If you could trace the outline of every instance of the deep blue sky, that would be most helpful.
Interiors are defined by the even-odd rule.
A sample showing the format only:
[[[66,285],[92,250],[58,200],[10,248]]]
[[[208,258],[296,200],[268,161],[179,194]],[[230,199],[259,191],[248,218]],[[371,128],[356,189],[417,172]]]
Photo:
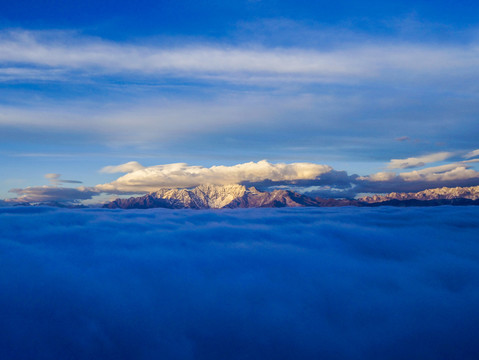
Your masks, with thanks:
[[[137,161],[145,166],[183,162],[199,166],[230,165],[266,159],[273,163],[310,162],[365,176],[384,171],[396,174],[456,163],[456,168],[425,171],[419,187],[454,180],[456,185],[474,185],[476,159],[479,107],[478,3],[471,1],[332,2],[320,1],[123,1],[1,1],[0,13],[0,198],[15,196],[8,189],[53,184],[43,176],[48,173],[61,174],[61,178],[81,181],[88,187],[112,181],[120,175],[98,173],[105,166]],[[420,158],[426,161],[405,161],[403,168],[391,166],[390,159]],[[397,178],[380,175],[373,181],[391,181],[391,190]],[[416,181],[407,174],[399,180]]]
[[[60,28],[66,29],[79,28],[88,33],[116,40],[129,38],[137,36],[178,35],[192,36],[221,37],[230,35],[239,22],[249,22],[265,19],[278,18],[318,23],[325,25],[346,25],[376,33],[384,32],[387,26],[384,22],[414,16],[424,21],[446,25],[459,29],[464,29],[477,24],[477,16],[479,5],[476,1],[407,1],[394,2],[384,1],[288,1],[248,0],[238,1],[152,1],[148,0],[132,1],[97,1],[89,0],[76,2],[56,1],[20,0],[15,2],[1,1],[3,26],[27,28],[31,29]]]

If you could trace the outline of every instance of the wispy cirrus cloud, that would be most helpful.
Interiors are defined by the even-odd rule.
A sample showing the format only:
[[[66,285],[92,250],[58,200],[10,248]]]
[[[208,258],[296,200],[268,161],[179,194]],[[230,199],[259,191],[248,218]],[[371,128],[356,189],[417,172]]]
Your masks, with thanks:
[[[193,153],[208,147],[218,153],[219,148],[253,149],[260,154],[258,159],[269,158],[268,149],[280,146],[279,153],[287,146],[307,145],[321,155],[328,153],[333,145],[337,151],[366,155],[386,154],[383,159],[396,158],[398,143],[391,145],[391,139],[400,138],[406,134],[412,139],[427,137],[428,145],[420,151],[431,152],[438,151],[432,144],[447,141],[451,150],[472,146],[475,139],[472,135],[478,111],[474,88],[479,78],[479,69],[474,41],[455,44],[414,43],[392,39],[386,41],[368,36],[326,47],[305,45],[294,47],[255,45],[245,42],[230,44],[179,40],[171,46],[145,39],[127,43],[110,41],[65,31],[35,31],[11,30],[0,33],[0,66],[8,75],[8,79],[27,83],[37,77],[45,82],[50,77],[56,85],[62,76],[75,90],[67,89],[66,94],[77,94],[79,81],[88,90],[78,97],[59,99],[63,91],[51,95],[19,96],[0,105],[0,137],[22,141],[28,137],[39,143],[48,136],[59,142],[73,139],[82,146],[88,143],[111,146],[145,146],[160,151],[189,142]],[[446,84],[447,91],[457,92],[456,96],[445,96],[438,83]],[[419,147],[415,142],[403,142],[401,146],[409,145]],[[417,103],[415,92],[421,92],[421,102]],[[101,92],[106,98],[99,99],[95,92]],[[423,112],[424,104],[428,105],[428,112]],[[172,87],[163,90],[165,83]]]
[[[464,155],[464,158],[468,159],[472,158],[477,157],[479,156],[479,149],[477,149],[472,151],[471,151]]]
[[[8,68],[6,75],[12,79],[16,72],[19,78],[31,76],[45,76],[53,71],[85,72],[88,76],[108,74],[175,76],[203,77],[210,80],[219,79],[235,81],[245,81],[245,74],[262,81],[270,77],[278,77],[282,81],[335,82],[347,83],[360,79],[387,78],[392,71],[396,74],[410,74],[420,73],[424,76],[437,75],[443,76],[453,68],[456,74],[476,72],[479,68],[479,51],[476,44],[464,45],[443,45],[384,42],[367,39],[362,42],[324,50],[316,48],[271,48],[249,45],[207,44],[190,43],[172,46],[165,46],[154,44],[135,44],[121,43],[86,37],[70,32],[39,32],[19,30],[11,30],[0,33],[0,63]],[[43,75],[38,71],[45,71]]]

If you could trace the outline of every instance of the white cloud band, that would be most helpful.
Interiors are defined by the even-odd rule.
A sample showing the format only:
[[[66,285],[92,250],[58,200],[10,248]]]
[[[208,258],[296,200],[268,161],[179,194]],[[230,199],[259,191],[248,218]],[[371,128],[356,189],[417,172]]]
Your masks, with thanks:
[[[107,192],[145,192],[154,191],[161,187],[182,188],[192,187],[202,184],[215,184],[220,185],[247,182],[258,182],[266,180],[279,181],[312,180],[333,170],[330,166],[310,163],[273,164],[263,160],[262,161],[245,163],[232,166],[213,166],[208,168],[201,166],[191,166],[183,163],[160,165],[143,168],[139,168],[140,164],[129,163],[118,166],[103,168],[106,172],[129,171],[127,174],[110,183],[98,185],[94,188],[100,191]]]
[[[428,163],[436,162],[445,160],[453,156],[455,153],[447,152],[440,152],[438,153],[431,154],[418,157],[412,157],[404,159],[393,159],[388,163],[388,168],[393,169],[403,169],[423,166]]]
[[[350,82],[352,78],[369,78],[385,74],[390,70],[409,72],[441,73],[453,68],[455,72],[477,70],[479,62],[479,52],[476,46],[439,46],[420,44],[406,44],[398,43],[390,45],[369,41],[336,49],[324,50],[301,48],[267,48],[247,46],[227,46],[219,44],[194,44],[169,47],[154,45],[141,45],[110,42],[92,38],[83,38],[72,33],[58,32],[5,31],[0,34],[0,63],[7,65],[7,72],[1,76],[11,77],[34,76],[46,77],[53,70],[51,76],[58,77],[58,70],[89,70],[89,74],[119,73],[123,72],[149,75],[156,74],[180,76],[185,74],[208,77],[222,77],[237,73],[266,76],[277,75],[294,76],[283,79],[294,80],[327,82],[332,81]],[[45,67],[45,72],[38,72],[38,67]],[[233,81],[237,81],[243,77],[235,77]]]

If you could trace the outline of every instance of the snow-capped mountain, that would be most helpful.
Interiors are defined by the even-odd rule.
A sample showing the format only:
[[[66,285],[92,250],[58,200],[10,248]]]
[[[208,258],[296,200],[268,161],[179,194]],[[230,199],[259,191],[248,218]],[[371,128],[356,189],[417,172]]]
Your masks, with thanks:
[[[449,188],[445,187],[426,190],[414,193],[399,193],[393,192],[386,195],[377,195],[360,198],[359,201],[369,203],[375,203],[393,200],[398,200],[402,201],[409,200],[419,200],[423,201],[436,200],[447,200],[460,199],[479,200],[479,186],[473,186],[471,187],[461,187]]]
[[[266,207],[289,207],[312,206],[318,206],[317,201],[311,198],[292,191],[284,190],[275,190],[271,192],[265,192],[257,190],[253,187],[247,188],[242,185],[235,184],[233,185],[201,185],[192,189],[162,189],[140,197],[134,197],[127,199],[118,199],[104,206],[108,208],[122,208],[126,209],[135,208],[149,208],[160,207],[177,209],[178,208],[204,209]]]
[[[399,206],[425,206],[448,205],[479,205],[479,186],[460,188],[444,188],[430,189],[415,193],[391,193],[387,195],[376,195],[355,200],[341,199],[329,199],[313,198],[288,190],[260,191],[253,187],[246,188],[244,185],[234,184],[232,185],[201,185],[192,189],[162,189],[143,196],[115,200],[103,206],[107,208],[139,209],[154,208],[163,208],[180,209],[184,208],[197,209],[244,208],[277,207],[303,207],[307,206],[320,207],[345,206],[378,206],[382,205]]]

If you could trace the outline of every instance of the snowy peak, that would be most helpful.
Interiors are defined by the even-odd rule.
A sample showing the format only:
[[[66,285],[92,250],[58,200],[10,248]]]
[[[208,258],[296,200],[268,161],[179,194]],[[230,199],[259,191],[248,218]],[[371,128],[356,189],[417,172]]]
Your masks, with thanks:
[[[423,201],[434,200],[445,200],[462,199],[479,200],[479,186],[473,186],[471,187],[461,187],[449,188],[445,187],[426,190],[414,193],[399,193],[393,192],[386,195],[375,195],[361,198],[360,201],[368,203],[375,203],[393,200],[398,200],[402,201],[409,200],[419,200]]]
[[[157,191],[141,197],[126,199],[118,199],[106,205],[105,207],[112,208],[151,208],[155,207],[176,208],[207,209],[260,207],[287,207],[310,206],[317,206],[316,201],[306,196],[291,191],[283,190],[276,190],[272,192],[262,192],[253,187],[247,189],[245,186],[237,184],[227,185],[216,185],[206,184],[190,189],[160,189]]]
[[[236,199],[244,196],[247,190],[244,186],[235,184],[233,185],[218,186],[216,185],[201,185],[195,188],[191,191],[201,202],[205,207],[212,208],[222,208],[226,206]]]
[[[398,206],[426,206],[449,205],[479,205],[479,186],[467,187],[429,189],[415,193],[391,193],[387,195],[376,195],[362,198],[357,200],[312,198],[289,190],[260,191],[253,187],[247,188],[240,184],[224,185],[216,185],[206,184],[190,189],[161,189],[157,191],[143,196],[126,199],[118,199],[105,205],[106,208],[140,209],[153,208],[160,208],[181,209],[185,208],[194,209],[245,208],[278,207],[302,207],[309,206],[320,207],[343,206],[379,206],[383,205]]]
[[[181,207],[194,208],[223,208],[234,200],[239,197],[244,196],[246,189],[244,186],[235,184],[236,185],[226,185],[222,186],[205,184],[190,190],[186,189],[161,189],[149,195],[155,198],[166,200],[172,204],[184,205]]]

